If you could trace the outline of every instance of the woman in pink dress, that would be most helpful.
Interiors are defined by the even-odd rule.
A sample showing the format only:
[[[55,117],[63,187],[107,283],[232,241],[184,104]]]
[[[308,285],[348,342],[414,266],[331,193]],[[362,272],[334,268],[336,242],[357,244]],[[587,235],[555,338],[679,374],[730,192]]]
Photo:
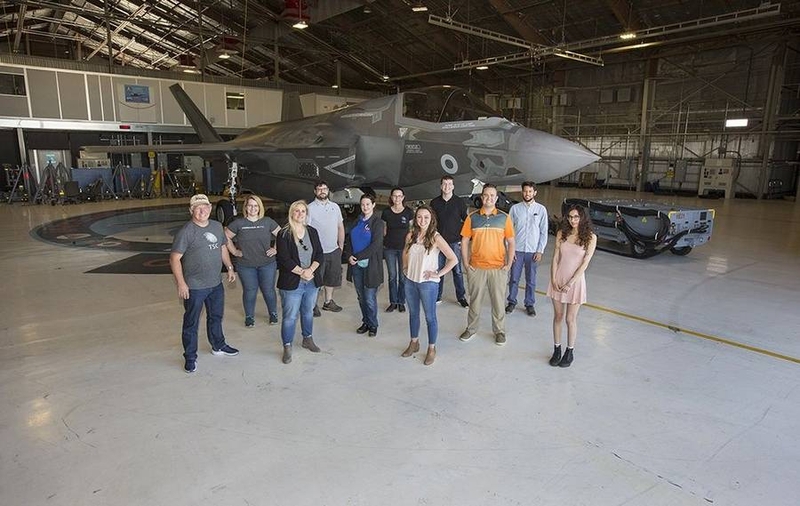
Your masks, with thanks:
[[[591,220],[582,206],[572,205],[568,210],[566,217],[561,221],[557,235],[554,255],[552,260],[550,282],[546,294],[552,299],[554,308],[553,328],[554,344],[554,352],[549,362],[551,366],[569,367],[573,360],[574,347],[577,334],[577,315],[581,304],[586,303],[586,283],[584,273],[594,253],[598,237],[592,232]],[[562,356],[561,342],[562,322],[566,319],[568,337],[567,348]]]

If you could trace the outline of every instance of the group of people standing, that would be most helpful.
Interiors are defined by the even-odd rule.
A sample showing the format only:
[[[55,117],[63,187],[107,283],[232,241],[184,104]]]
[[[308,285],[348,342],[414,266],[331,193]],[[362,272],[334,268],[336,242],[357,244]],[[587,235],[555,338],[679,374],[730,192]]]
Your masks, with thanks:
[[[224,290],[218,273],[225,267],[228,281],[234,281],[233,257],[242,283],[246,327],[254,328],[256,299],[260,290],[267,306],[269,324],[278,324],[276,285],[281,299],[281,332],[284,364],[292,362],[292,347],[298,319],[301,327],[302,347],[312,352],[321,351],[313,339],[313,317],[321,315],[317,301],[320,290],[323,294],[322,310],[337,312],[343,310],[333,299],[334,290],[341,286],[343,262],[347,264],[347,279],[354,283],[361,313],[361,324],[355,332],[375,337],[379,331],[377,291],[384,280],[383,262],[387,266],[389,302],[386,312],[409,312],[410,343],[400,355],[407,358],[420,350],[421,315],[425,317],[428,341],[424,362],[427,366],[435,362],[438,331],[436,305],[442,301],[445,274],[452,272],[457,303],[468,309],[467,325],[459,340],[468,341],[477,333],[483,301],[489,293],[495,345],[506,345],[505,316],[515,310],[520,279],[525,272],[524,308],[528,316],[535,316],[535,275],[547,242],[548,216],[545,207],[535,201],[536,187],[531,181],[522,184],[523,201],[513,205],[508,215],[496,208],[498,193],[495,185],[485,184],[481,195],[482,207],[470,214],[463,199],[454,195],[454,180],[446,175],[440,181],[441,195],[413,211],[405,206],[402,188],[391,189],[391,206],[376,215],[374,195],[364,194],[360,200],[361,213],[346,239],[341,209],[328,199],[330,191],[324,180],[315,184],[315,199],[310,203],[300,200],[290,204],[287,223],[283,228],[265,214],[262,199],[250,194],[244,201],[244,215],[224,228],[209,218],[211,206],[206,195],[194,195],[190,201],[191,220],[176,234],[169,261],[185,310],[182,335],[186,372],[196,371],[198,326],[201,308],[206,306],[208,338],[214,355],[236,355],[239,351],[226,344],[221,326]],[[597,243],[588,217],[581,206],[573,206],[559,225],[547,294],[554,304],[553,335],[555,348],[549,364],[567,368],[573,361],[578,309],[586,300],[585,272]],[[567,323],[567,350],[560,350],[563,320]]]

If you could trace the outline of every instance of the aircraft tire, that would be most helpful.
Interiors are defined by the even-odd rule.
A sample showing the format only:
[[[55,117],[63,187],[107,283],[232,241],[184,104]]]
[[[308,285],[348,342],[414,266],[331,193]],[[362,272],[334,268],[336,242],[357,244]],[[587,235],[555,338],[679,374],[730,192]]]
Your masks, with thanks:
[[[635,258],[644,258],[647,256],[645,247],[635,243],[631,243],[631,256]]]
[[[679,256],[683,256],[687,255],[692,251],[692,247],[690,246],[686,246],[684,247],[674,247],[670,248],[671,253],[672,253]]]
[[[215,219],[221,223],[226,227],[234,217],[234,212],[232,203],[228,200],[223,199],[217,202],[215,212]]]

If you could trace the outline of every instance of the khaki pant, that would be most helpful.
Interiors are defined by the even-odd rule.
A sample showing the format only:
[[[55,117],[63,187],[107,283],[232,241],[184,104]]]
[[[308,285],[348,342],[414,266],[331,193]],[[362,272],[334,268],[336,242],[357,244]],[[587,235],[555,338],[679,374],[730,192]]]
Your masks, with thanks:
[[[505,334],[505,295],[508,278],[508,271],[501,269],[473,269],[468,267],[464,269],[468,284],[469,305],[467,325],[467,330],[472,334],[476,333],[478,329],[482,304],[486,294],[489,294],[492,312],[492,330],[495,335],[499,333]]]

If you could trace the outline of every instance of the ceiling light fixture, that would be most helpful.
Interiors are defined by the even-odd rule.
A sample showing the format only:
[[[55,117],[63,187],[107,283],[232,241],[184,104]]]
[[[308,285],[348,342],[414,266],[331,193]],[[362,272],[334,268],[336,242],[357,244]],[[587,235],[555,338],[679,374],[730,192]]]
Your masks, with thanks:
[[[301,29],[305,29],[308,27],[307,23],[303,20],[301,20],[292,25],[293,28],[303,30]]]
[[[742,119],[727,119],[725,123],[725,127],[727,128],[738,127],[746,127],[748,124],[748,119],[744,118]]]
[[[338,85],[335,84],[331,86],[333,89],[338,89],[339,87]]]
[[[476,67],[476,70],[482,70],[480,71],[487,70],[490,68],[486,65],[480,65]]]
[[[422,3],[418,3],[412,6],[412,11],[415,12],[425,12],[429,9]]]
[[[228,53],[223,52],[223,53],[218,54],[218,59],[227,59],[231,58],[231,55]]]
[[[618,37],[623,40],[628,40],[633,39],[637,37],[636,33],[631,32],[627,32],[622,34]]]
[[[387,81],[391,78],[387,75],[383,75],[382,78],[383,81]]]

